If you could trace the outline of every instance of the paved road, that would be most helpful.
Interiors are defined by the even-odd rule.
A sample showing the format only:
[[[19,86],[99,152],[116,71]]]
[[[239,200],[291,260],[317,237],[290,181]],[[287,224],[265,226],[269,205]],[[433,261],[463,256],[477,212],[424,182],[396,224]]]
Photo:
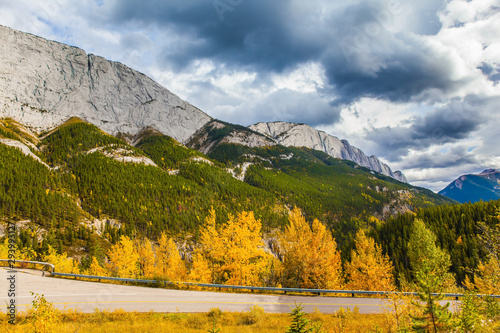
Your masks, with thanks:
[[[106,310],[121,309],[128,311],[146,312],[151,310],[157,312],[207,312],[212,308],[217,307],[224,311],[247,311],[254,305],[262,305],[267,313],[289,313],[295,302],[303,304],[305,312],[312,312],[316,306],[323,313],[333,313],[341,307],[353,309],[357,305],[362,313],[380,313],[382,300],[374,298],[350,298],[315,296],[275,296],[251,294],[225,293],[198,291],[183,291],[144,287],[99,283],[40,276],[34,272],[17,272],[17,297],[18,311],[24,311],[30,305],[33,298],[30,291],[43,295],[59,309],[70,308],[75,308],[83,312],[92,312],[96,309]],[[0,268],[0,300],[2,311],[6,311],[7,294],[9,287],[7,268]]]

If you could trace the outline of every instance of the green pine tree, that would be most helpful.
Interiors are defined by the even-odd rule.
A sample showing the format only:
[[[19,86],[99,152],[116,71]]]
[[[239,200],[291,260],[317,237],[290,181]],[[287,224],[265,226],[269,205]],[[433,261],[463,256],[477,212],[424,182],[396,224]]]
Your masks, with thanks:
[[[437,238],[433,232],[427,228],[423,221],[417,218],[414,222],[410,237],[408,244],[408,255],[415,280],[419,283],[419,280],[417,276],[419,272],[426,274],[434,274],[438,279],[438,286],[440,290],[445,290],[445,289],[455,285],[455,278],[449,271],[451,264],[450,255],[445,251],[436,245]]]
[[[448,308],[450,304],[448,301],[444,306],[440,302],[444,297],[442,293],[441,284],[442,284],[441,277],[435,274],[429,266],[424,266],[416,275],[419,287],[418,297],[420,301],[412,303],[423,311],[421,316],[412,316],[414,323],[413,328],[418,332],[448,332],[452,325],[452,315]]]
[[[305,316],[305,312],[303,312],[303,307],[301,303],[297,305],[295,302],[295,307],[291,311],[290,317],[292,318],[292,324],[287,328],[286,333],[317,333],[322,332],[321,327],[316,326],[310,327],[310,322]]]

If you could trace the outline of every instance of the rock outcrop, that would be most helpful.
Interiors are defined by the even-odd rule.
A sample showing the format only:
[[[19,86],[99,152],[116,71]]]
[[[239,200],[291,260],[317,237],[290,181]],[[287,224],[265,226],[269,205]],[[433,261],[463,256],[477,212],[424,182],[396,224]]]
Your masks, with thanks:
[[[122,133],[134,135],[148,125],[180,142],[184,142],[196,131],[212,118],[208,115],[180,98],[146,76],[120,63],[107,60],[101,57],[86,53],[84,50],[4,27],[0,26],[0,99],[0,118],[9,117],[14,119],[36,131],[43,131],[56,127],[74,115],[112,134]]]
[[[393,172],[389,166],[383,163],[375,156],[368,157],[365,153],[358,148],[351,146],[347,140],[341,140],[322,131],[317,130],[308,125],[283,122],[271,122],[269,123],[259,123],[249,126],[250,129],[261,133],[271,138],[277,143],[285,146],[304,147],[322,151],[333,157],[352,161],[360,165],[403,182],[407,183],[407,179],[401,171]]]

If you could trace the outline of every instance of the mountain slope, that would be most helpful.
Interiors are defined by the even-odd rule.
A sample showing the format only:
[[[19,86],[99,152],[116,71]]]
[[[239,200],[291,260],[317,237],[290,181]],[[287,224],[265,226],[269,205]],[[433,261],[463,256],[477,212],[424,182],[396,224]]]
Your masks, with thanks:
[[[80,49],[0,26],[0,42],[8,52],[0,52],[0,118],[9,117],[38,131],[48,130],[57,126],[73,116],[79,117],[111,134],[124,133],[133,135],[148,126],[152,126],[161,132],[172,137],[181,142],[185,141],[199,128],[211,119],[208,115],[186,102],[146,76],[120,63],[109,61],[101,57],[89,54]]]
[[[469,202],[473,203],[481,200],[486,201],[500,199],[500,170],[488,169],[478,174],[463,175],[451,183],[444,189],[439,192],[439,194],[446,196],[462,203]]]
[[[359,165],[401,181],[407,183],[406,177],[399,171],[393,172],[390,167],[383,163],[375,156],[368,157],[359,149],[350,145],[347,140],[342,140],[304,124],[299,124],[282,122],[260,123],[247,127],[239,126],[215,120],[212,120],[196,132],[186,144],[190,147],[199,150],[207,154],[209,154],[215,151],[220,151],[217,146],[227,144],[236,144],[251,147],[260,147],[280,145],[288,147],[303,147],[312,149],[323,152],[332,157],[355,162]]]
[[[194,133],[210,122],[211,126],[204,131],[219,133],[217,143],[235,143],[251,147],[281,145],[298,147],[302,146],[322,151],[333,157],[353,161],[367,168],[407,183],[402,172],[394,172],[375,156],[366,156],[362,151],[346,142],[306,125],[279,122],[273,123],[261,123],[250,126],[247,130],[240,126],[213,121],[211,117],[183,100],[146,76],[120,63],[106,60],[77,48],[0,26],[0,42],[8,52],[0,52],[0,118],[11,118],[37,132],[51,130],[72,117],[77,117],[98,127],[107,133],[125,138],[133,138],[149,127],[182,143],[187,143],[206,154],[215,146],[213,141],[205,141]],[[224,133],[230,125],[231,133]],[[193,143],[193,135],[199,140]]]
[[[427,190],[401,183],[351,162],[332,158],[326,154],[312,149],[280,146],[250,147],[227,142],[221,143],[207,156],[153,130],[142,132],[134,147],[90,124],[73,118],[44,136],[32,138],[38,143],[30,146],[21,142],[22,125],[10,126],[17,131],[0,133],[0,147],[9,152],[0,156],[5,179],[12,179],[8,174],[16,174],[16,185],[20,189],[13,206],[7,192],[12,182],[2,182],[0,198],[7,209],[4,217],[31,219],[32,215],[42,227],[50,230],[54,216],[45,212],[44,202],[57,198],[61,211],[72,212],[59,223],[69,225],[77,222],[98,227],[111,223],[119,229],[109,232],[112,241],[120,234],[146,234],[153,238],[164,230],[172,234],[195,233],[210,207],[214,207],[222,220],[228,214],[243,210],[252,211],[261,219],[265,229],[277,227],[285,223],[289,207],[299,206],[309,218],[318,218],[333,228],[342,221],[347,222],[354,217],[366,218],[372,215],[385,218],[396,212],[452,202]],[[12,154],[46,174],[38,178],[49,179],[31,186],[29,172],[23,176],[16,169],[24,170],[12,162]],[[5,140],[16,142],[32,154],[25,154],[19,149],[1,143]],[[36,192],[36,200],[29,197]],[[31,205],[32,201],[37,203],[38,208]]]

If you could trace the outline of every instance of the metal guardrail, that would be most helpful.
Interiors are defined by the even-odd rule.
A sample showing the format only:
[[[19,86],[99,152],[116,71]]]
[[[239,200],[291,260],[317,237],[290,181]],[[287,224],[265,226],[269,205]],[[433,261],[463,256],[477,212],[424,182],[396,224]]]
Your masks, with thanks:
[[[253,286],[240,286],[204,283],[188,282],[179,282],[141,279],[123,278],[103,276],[85,275],[81,274],[63,273],[54,272],[55,268],[52,264],[44,262],[28,261],[16,260],[15,262],[38,264],[48,266],[52,268],[51,275],[55,277],[67,277],[89,279],[101,281],[102,280],[116,281],[128,283],[168,285],[181,285],[199,287],[223,289],[248,290],[252,291],[262,291],[292,293],[302,293],[325,294],[349,294],[353,297],[356,295],[382,295],[399,294],[407,296],[415,296],[419,294],[415,292],[377,291],[347,290],[337,290],[315,289],[291,288],[261,287]],[[466,295],[459,293],[443,293],[443,297],[453,298],[457,299]],[[500,295],[486,295],[480,294],[479,297],[487,297],[500,298]],[[0,261],[10,261],[6,259],[0,259]],[[438,295],[436,292],[431,295]]]
[[[6,262],[11,263],[12,261],[15,265],[17,263],[21,263],[36,264],[50,267],[50,273],[53,274],[55,269],[55,266],[52,264],[45,262],[31,261],[12,259],[0,259],[0,262]]]
[[[94,279],[99,281],[103,280],[118,281],[123,282],[166,285],[179,285],[211,288],[226,289],[250,290],[277,292],[304,293],[325,294],[351,294],[352,298],[355,295],[378,295],[401,294],[407,296],[417,296],[418,292],[375,291],[345,290],[308,289],[298,288],[283,288],[267,287],[245,286],[226,285],[205,283],[185,282],[178,282],[137,279],[99,276],[64,273],[58,273],[54,272],[53,276],[69,277],[90,279]],[[454,298],[457,300],[465,295],[460,293],[442,293],[443,297]],[[490,296],[488,297],[500,298],[500,295],[476,295],[481,297]],[[439,295],[438,293],[434,293],[431,295]]]

